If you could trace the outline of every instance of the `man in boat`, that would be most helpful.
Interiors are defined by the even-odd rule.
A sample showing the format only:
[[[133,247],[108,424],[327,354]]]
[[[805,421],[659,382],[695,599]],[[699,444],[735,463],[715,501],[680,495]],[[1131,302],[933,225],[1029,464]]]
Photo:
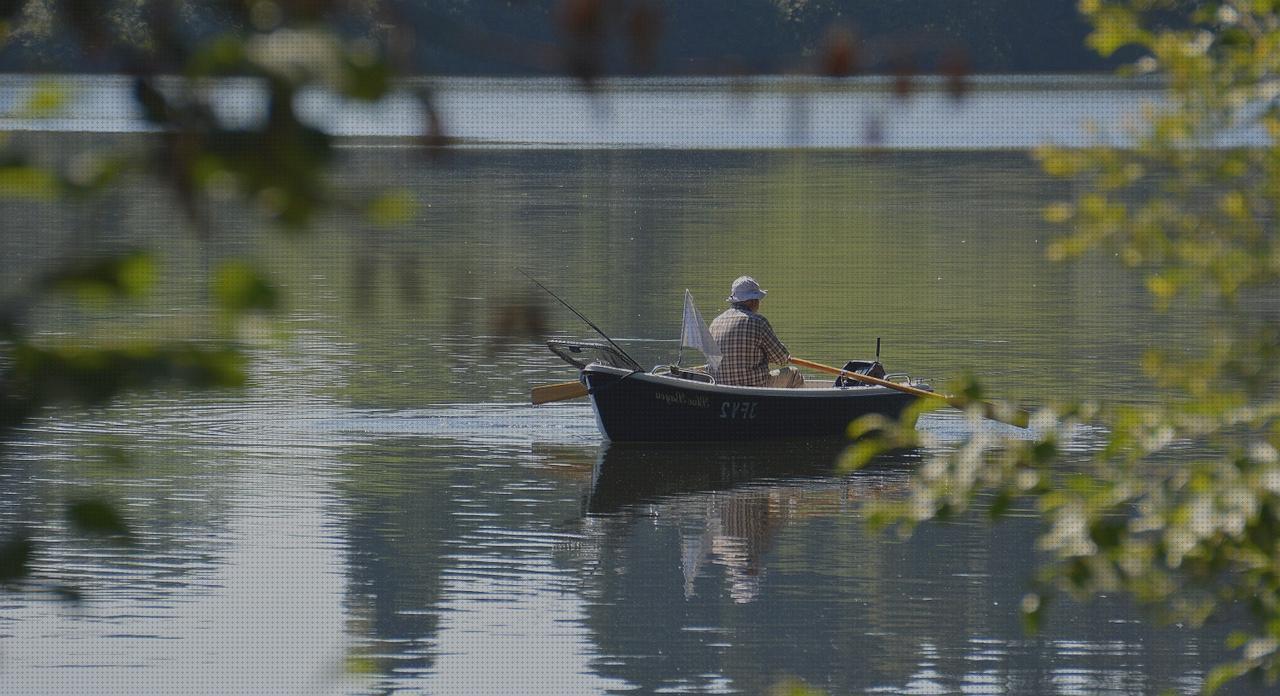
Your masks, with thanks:
[[[804,378],[796,368],[787,364],[790,360],[789,351],[776,335],[767,319],[758,312],[761,300],[767,294],[751,276],[741,276],[732,283],[730,297],[726,299],[732,306],[713,320],[709,329],[723,356],[716,374],[717,382],[728,385],[790,388],[804,386]],[[769,370],[770,363],[782,365],[781,369]]]

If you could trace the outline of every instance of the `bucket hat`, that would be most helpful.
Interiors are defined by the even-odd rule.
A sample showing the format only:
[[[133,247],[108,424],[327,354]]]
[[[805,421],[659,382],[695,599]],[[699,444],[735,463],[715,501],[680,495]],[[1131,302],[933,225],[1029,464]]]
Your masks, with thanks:
[[[731,287],[731,293],[726,301],[734,303],[744,302],[751,300],[760,299],[766,296],[767,291],[763,290],[755,279],[749,276],[741,276],[734,281]]]

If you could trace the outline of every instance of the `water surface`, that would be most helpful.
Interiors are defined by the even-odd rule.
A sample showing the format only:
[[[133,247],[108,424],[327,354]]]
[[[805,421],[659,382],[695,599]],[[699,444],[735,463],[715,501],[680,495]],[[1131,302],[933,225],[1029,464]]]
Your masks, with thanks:
[[[771,292],[763,308],[794,354],[828,363],[870,356],[879,336],[888,368],[944,381],[970,371],[998,395],[1033,404],[1087,398],[1115,404],[1160,399],[1134,365],[1147,347],[1200,341],[1197,314],[1153,315],[1138,284],[1108,257],[1066,267],[1046,263],[1042,206],[1065,193],[1020,152],[682,149],[676,131],[664,149],[469,148],[428,159],[411,148],[344,143],[334,194],[355,199],[402,186],[422,202],[411,225],[380,229],[353,213],[331,213],[308,236],[274,236],[253,212],[220,205],[208,213],[216,234],[201,246],[163,189],[140,179],[102,201],[68,206],[8,202],[0,265],[9,290],[68,250],[152,244],[165,254],[161,297],[119,316],[48,305],[32,315],[51,341],[189,333],[204,320],[195,310],[210,260],[245,254],[273,271],[289,297],[276,329],[252,333],[252,383],[240,392],[139,394],[101,411],[50,412],[9,446],[0,476],[0,531],[34,520],[46,550],[35,570],[44,586],[73,585],[86,595],[77,605],[38,590],[0,595],[0,680],[11,693],[759,693],[790,677],[836,693],[1116,694],[1194,691],[1223,652],[1221,628],[1162,627],[1117,599],[1057,606],[1038,637],[1022,633],[1017,610],[1034,567],[1035,522],[1020,515],[993,528],[979,518],[923,527],[911,541],[865,531],[860,504],[901,494],[924,452],[898,453],[857,474],[834,468],[841,443],[737,447],[622,447],[603,444],[586,403],[527,406],[529,387],[574,376],[540,344],[548,336],[588,338],[591,333],[514,271],[527,267],[647,363],[675,360],[683,291],[689,288],[707,318],[718,312],[731,279],[750,272]],[[137,531],[137,544],[123,549],[68,536],[57,521],[60,502],[90,490],[117,499]],[[75,143],[146,148],[148,135],[26,134],[15,142],[55,161]],[[946,448],[981,426],[941,411],[920,422]],[[1104,434],[1085,429],[1069,445],[1076,460],[1101,446]],[[813,120],[820,137],[841,143],[841,129]],[[1030,97],[1020,114],[1024,129],[1042,108]]]

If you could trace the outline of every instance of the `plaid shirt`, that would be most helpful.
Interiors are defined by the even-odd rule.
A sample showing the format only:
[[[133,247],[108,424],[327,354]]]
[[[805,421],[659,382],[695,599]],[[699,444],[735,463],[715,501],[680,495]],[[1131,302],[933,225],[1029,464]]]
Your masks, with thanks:
[[[768,321],[763,315],[751,311],[739,304],[735,304],[711,322],[709,329],[723,356],[716,377],[717,382],[728,385],[751,386],[760,386],[765,384],[769,376],[769,363],[785,364],[789,358],[789,353],[785,345],[779,340]]]

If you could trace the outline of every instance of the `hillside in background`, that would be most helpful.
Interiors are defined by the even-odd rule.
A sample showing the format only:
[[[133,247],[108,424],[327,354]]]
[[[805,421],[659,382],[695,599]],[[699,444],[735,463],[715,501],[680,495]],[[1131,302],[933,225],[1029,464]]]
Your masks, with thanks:
[[[1090,72],[1109,67],[1083,46],[1086,27],[1075,10],[1075,0],[706,0],[443,0],[408,2],[353,1],[339,4],[353,35],[369,35],[396,42],[411,72],[432,75],[700,75],[805,73],[872,74],[956,72],[997,73]],[[102,72],[128,70],[67,39],[71,30],[48,21],[50,0],[30,0],[0,55],[0,70]],[[192,46],[227,29],[244,29],[253,21],[247,12],[240,25],[220,14],[215,21],[206,2],[174,2],[164,16],[176,19],[178,36]],[[146,0],[120,0],[107,9],[87,9],[86,22],[144,48],[148,45],[140,18],[156,7]],[[277,7],[317,4],[280,2]]]
[[[1087,29],[1075,10],[1075,0],[670,0],[650,3],[631,3],[633,10],[616,12],[604,21],[604,73],[633,72],[632,39],[637,23],[634,8],[655,7],[654,71],[661,74],[782,73],[821,70],[835,29],[849,30],[857,47],[853,62],[857,72],[889,73],[901,70],[937,71],[942,55],[958,55],[972,71],[983,73],[1082,72],[1105,70],[1107,66],[1082,45]],[[444,74],[510,74],[539,69],[540,46],[563,46],[570,34],[564,4],[474,1],[421,4],[419,27],[435,27],[417,53],[426,71]]]

